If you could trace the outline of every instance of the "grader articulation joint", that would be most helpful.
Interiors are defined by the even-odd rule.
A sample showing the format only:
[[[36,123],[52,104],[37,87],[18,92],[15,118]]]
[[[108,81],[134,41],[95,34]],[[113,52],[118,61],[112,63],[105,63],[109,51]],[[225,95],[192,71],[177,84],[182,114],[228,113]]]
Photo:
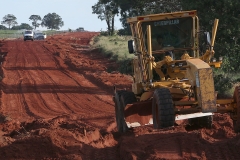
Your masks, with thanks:
[[[188,119],[190,124],[197,123],[202,126],[210,128],[213,120],[212,115],[217,112],[224,113],[230,113],[235,125],[235,130],[240,131],[240,87],[236,87],[234,94],[232,99],[217,99],[217,92],[214,87],[213,72],[212,67],[220,68],[222,61],[220,57],[218,62],[214,57],[214,50],[213,50],[218,23],[218,19],[215,20],[212,32],[212,38],[211,40],[208,32],[205,34],[207,38],[205,40],[207,44],[204,51],[200,49],[199,20],[197,16],[197,12],[194,10],[173,13],[157,14],[128,18],[128,22],[131,28],[133,40],[128,41],[129,53],[133,53],[135,56],[132,61],[133,75],[132,91],[122,90],[115,90],[114,95],[115,108],[117,127],[119,132],[126,132],[128,128],[152,124],[156,129],[174,126],[176,120]],[[218,107],[223,105],[226,107]]]

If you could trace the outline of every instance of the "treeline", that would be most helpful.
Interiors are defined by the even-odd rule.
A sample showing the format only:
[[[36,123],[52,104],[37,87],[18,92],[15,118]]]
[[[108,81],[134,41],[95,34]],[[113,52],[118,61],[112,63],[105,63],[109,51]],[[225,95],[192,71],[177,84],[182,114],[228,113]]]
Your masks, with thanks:
[[[212,31],[213,22],[215,18],[219,19],[219,23],[217,33],[215,45],[215,57],[223,56],[224,58],[223,64],[221,70],[223,74],[216,76],[217,80],[218,87],[223,89],[231,87],[229,84],[233,84],[237,81],[239,81],[240,63],[240,5],[240,0],[223,0],[219,1],[213,0],[202,0],[200,1],[184,0],[119,0],[99,0],[92,8],[93,13],[98,15],[98,18],[106,21],[108,27],[107,30],[109,35],[114,35],[114,18],[118,15],[122,24],[122,29],[118,30],[118,33],[124,35],[131,35],[130,31],[129,26],[126,22],[127,18],[142,15],[152,14],[159,13],[172,12],[186,10],[197,10],[200,21],[200,27],[201,31]]]
[[[22,23],[19,25],[18,25],[16,16],[12,14],[8,14],[3,17],[3,21],[1,21],[0,30],[5,30],[9,29],[13,30],[30,29],[30,30],[34,28],[36,29],[37,28],[41,25],[43,27],[47,27],[47,29],[55,29],[59,30],[64,24],[61,17],[58,14],[54,13],[49,13],[43,17],[43,19],[38,15],[31,15],[29,18],[30,21],[32,21],[32,26],[26,23]],[[8,27],[8,28],[5,26],[3,25],[7,25]]]

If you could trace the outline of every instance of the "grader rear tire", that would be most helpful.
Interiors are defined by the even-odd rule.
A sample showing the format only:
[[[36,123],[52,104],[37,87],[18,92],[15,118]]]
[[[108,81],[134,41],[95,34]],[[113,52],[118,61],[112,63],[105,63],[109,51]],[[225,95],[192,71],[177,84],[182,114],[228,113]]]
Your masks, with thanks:
[[[175,120],[175,115],[173,102],[171,93],[170,93],[169,89],[165,88],[157,88],[159,89],[155,89],[153,96],[152,105],[152,111],[153,123],[153,127],[156,129],[166,128],[169,127],[174,126]]]
[[[120,100],[120,112],[122,123],[121,121],[122,125],[122,132],[124,132],[128,131],[128,127],[125,121],[124,114],[124,108],[125,108],[127,104],[131,104],[137,101],[137,100],[134,93],[132,92],[125,92],[121,95]]]
[[[235,133],[236,132],[240,132],[240,86],[236,86],[238,87],[235,87],[234,96],[233,95],[234,99],[234,103],[235,101],[237,105],[237,119],[233,122],[234,126]]]

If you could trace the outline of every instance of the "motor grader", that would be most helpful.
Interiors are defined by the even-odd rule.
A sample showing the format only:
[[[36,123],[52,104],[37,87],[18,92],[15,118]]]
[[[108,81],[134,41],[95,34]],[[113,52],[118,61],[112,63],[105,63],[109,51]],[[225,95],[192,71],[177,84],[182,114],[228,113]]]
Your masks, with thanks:
[[[222,65],[222,57],[215,58],[213,49],[215,40],[218,23],[218,18],[214,22],[211,38],[209,32],[204,32],[199,29],[199,21],[196,10],[186,11],[133,17],[127,19],[132,32],[132,40],[128,40],[128,47],[129,53],[135,55],[131,63],[133,70],[133,76],[132,91],[124,90],[118,90],[115,86],[113,99],[115,104],[115,109],[117,128],[119,132],[125,132],[130,128],[139,126],[152,124],[155,129],[165,128],[174,126],[175,122],[179,120],[188,119],[190,125],[196,124],[202,127],[212,128],[213,113],[230,113],[232,119],[233,119],[235,131],[240,131],[240,87],[236,87],[234,93],[233,98],[229,99],[217,99],[217,91],[215,90],[213,76],[213,67],[218,68]],[[161,44],[156,40],[161,37]]]

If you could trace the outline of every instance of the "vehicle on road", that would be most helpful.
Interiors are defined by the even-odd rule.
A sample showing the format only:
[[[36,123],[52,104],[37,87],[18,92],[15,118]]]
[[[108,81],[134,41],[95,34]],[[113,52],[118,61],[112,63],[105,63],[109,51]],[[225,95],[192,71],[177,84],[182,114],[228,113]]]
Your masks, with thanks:
[[[27,30],[23,32],[24,40],[24,41],[28,40],[32,40],[33,42],[34,38],[34,32],[31,30]]]
[[[34,34],[34,39],[37,40],[44,40],[46,38],[46,34],[41,32],[38,32]]]

